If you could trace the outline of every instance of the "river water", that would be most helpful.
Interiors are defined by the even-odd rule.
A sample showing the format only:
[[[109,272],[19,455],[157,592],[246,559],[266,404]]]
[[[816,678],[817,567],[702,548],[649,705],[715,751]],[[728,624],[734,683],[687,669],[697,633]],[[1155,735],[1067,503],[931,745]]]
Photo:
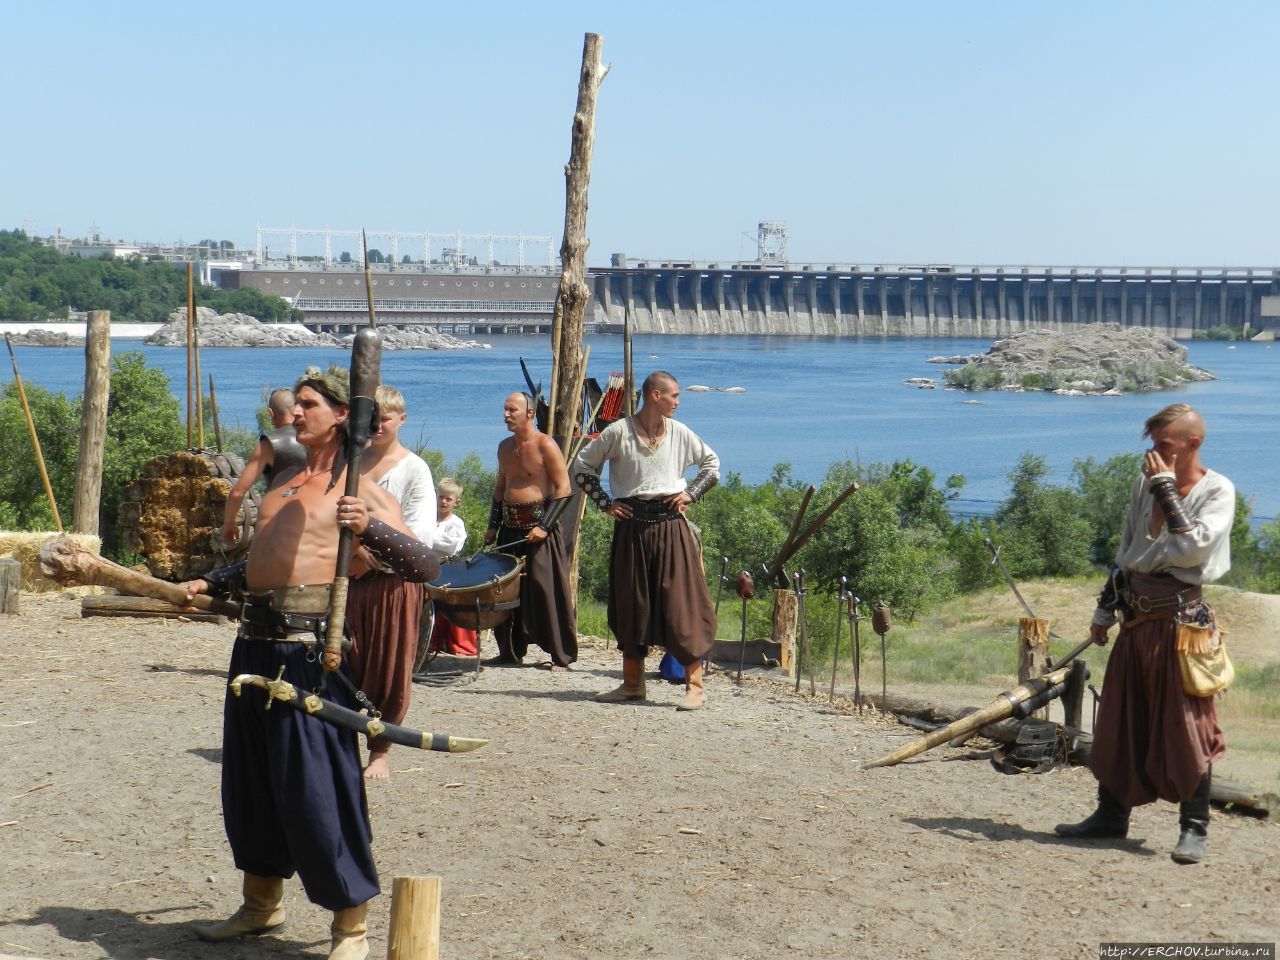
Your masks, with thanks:
[[[1040,393],[966,393],[903,387],[904,378],[920,376],[941,379],[946,367],[926,363],[930,356],[985,352],[991,341],[970,339],[871,339],[647,336],[634,339],[636,379],[653,369],[668,369],[684,387],[679,415],[720,454],[724,473],[739,473],[748,484],[765,481],[776,463],[789,462],[794,478],[818,482],[830,463],[846,458],[867,463],[910,459],[944,477],[955,472],[968,478],[957,512],[987,513],[1008,493],[1007,477],[1023,452],[1045,456],[1055,481],[1066,482],[1075,459],[1141,451],[1142,420],[1167,402],[1186,401],[1201,409],[1209,426],[1203,461],[1230,476],[1250,501],[1253,517],[1266,520],[1280,513],[1280,492],[1273,480],[1280,440],[1280,349],[1262,343],[1187,342],[1191,362],[1214,371],[1220,379],[1158,394],[1073,398]],[[506,434],[500,415],[505,394],[525,387],[518,360],[525,357],[535,378],[550,383],[550,350],[545,337],[489,337],[490,350],[387,352],[383,359],[383,379],[405,393],[410,417],[404,441],[441,450],[450,461],[474,451],[491,463],[495,446]],[[200,356],[205,377],[214,375],[222,423],[252,428],[267,386],[291,384],[306,364],[347,363],[346,355],[331,349],[205,349]],[[83,351],[78,348],[14,348],[25,382],[76,395],[83,389]],[[112,352],[141,349],[149,364],[166,372],[179,400],[185,399],[185,351],[116,339]],[[622,370],[622,339],[615,336],[589,336],[591,374],[603,384],[610,372]],[[745,388],[745,393],[691,392],[692,385]],[[8,366],[2,367],[0,384],[12,378]]]

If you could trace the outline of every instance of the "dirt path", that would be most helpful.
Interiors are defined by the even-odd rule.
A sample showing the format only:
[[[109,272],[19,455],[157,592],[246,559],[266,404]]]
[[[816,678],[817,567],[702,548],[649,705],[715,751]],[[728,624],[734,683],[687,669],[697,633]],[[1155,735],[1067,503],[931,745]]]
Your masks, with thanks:
[[[709,678],[706,711],[676,714],[677,687],[651,685],[652,705],[613,707],[591,703],[591,695],[617,682],[617,654],[589,646],[577,672],[488,669],[476,684],[418,688],[408,723],[426,729],[492,738],[490,747],[462,756],[393,751],[394,778],[369,788],[376,852],[385,890],[395,874],[437,874],[445,879],[442,937],[447,958],[719,958],[1096,957],[1099,941],[1274,941],[1280,938],[1280,828],[1218,813],[1211,828],[1209,861],[1200,867],[1178,867],[1166,855],[1176,838],[1176,810],[1164,803],[1136,811],[1130,841],[1071,845],[1057,840],[1051,826],[1089,812],[1095,785],[1086,770],[1004,778],[984,762],[950,762],[936,755],[895,768],[859,774],[854,763],[886,752],[912,733],[895,724],[830,712],[760,678],[739,689],[723,674]],[[290,921],[279,936],[226,947],[199,943],[189,932],[191,922],[225,915],[238,903],[238,881],[222,833],[218,794],[220,712],[231,629],[222,626],[79,618],[76,600],[24,598],[24,616],[0,619],[0,748],[5,774],[0,796],[0,953],[37,957],[214,958],[324,956],[328,918],[289,883]],[[385,956],[389,895],[372,910],[373,957]]]

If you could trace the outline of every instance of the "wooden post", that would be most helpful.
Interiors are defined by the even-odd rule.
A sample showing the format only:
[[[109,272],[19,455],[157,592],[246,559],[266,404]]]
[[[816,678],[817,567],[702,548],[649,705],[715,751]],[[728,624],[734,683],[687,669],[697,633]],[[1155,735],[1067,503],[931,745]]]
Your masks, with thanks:
[[[1087,665],[1082,659],[1075,659],[1071,664],[1072,668],[1068,678],[1068,687],[1062,698],[1065,725],[1083,731],[1083,697],[1089,674]]]
[[[798,621],[798,597],[792,590],[775,588],[773,592],[774,598],[774,607],[771,639],[780,645],[780,666],[792,675],[793,670],[798,670],[795,655],[795,644]]]
[[[21,564],[17,559],[10,557],[0,557],[0,613],[15,615],[19,613],[19,603],[21,579]]]
[[[573,120],[570,159],[565,168],[566,186],[565,226],[560,254],[562,267],[556,311],[551,421],[554,436],[563,451],[567,451],[580,417],[579,405],[582,391],[581,356],[584,318],[592,293],[586,282],[585,262],[588,244],[586,236],[588,186],[595,131],[595,108],[599,85],[609,70],[600,63],[602,39],[598,34],[585,34],[577,103]]]
[[[193,264],[187,263],[187,313],[186,344],[187,350],[186,385],[187,407],[186,415],[187,435],[187,448],[191,449],[194,445],[195,392],[199,385],[194,385],[194,308],[192,278]]]
[[[1024,617],[1019,619],[1018,654],[1018,681],[1022,683],[1032,678],[1041,676],[1049,671],[1048,650],[1049,621],[1043,619]],[[1039,719],[1047,719],[1049,711],[1047,706],[1036,711],[1031,715]]]
[[[394,877],[393,884],[387,959],[392,960],[439,960],[441,878],[429,877]]]
[[[73,507],[73,531],[97,536],[99,530],[99,516],[103,470],[103,453],[107,421],[107,410],[109,395],[110,311],[89,311],[86,333],[85,358],[85,380],[82,409],[82,418]]]

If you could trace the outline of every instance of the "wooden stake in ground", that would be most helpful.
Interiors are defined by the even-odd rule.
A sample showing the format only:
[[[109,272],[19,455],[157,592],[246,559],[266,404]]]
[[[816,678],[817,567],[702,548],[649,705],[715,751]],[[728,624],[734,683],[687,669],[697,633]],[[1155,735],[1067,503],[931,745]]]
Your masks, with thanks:
[[[103,468],[103,456],[109,395],[110,315],[109,311],[89,311],[86,333],[85,358],[85,380],[82,408],[82,418],[73,507],[73,531],[80,533],[95,535],[99,533],[99,516]]]
[[[1018,642],[1018,679],[1020,684],[1034,677],[1041,676],[1049,670],[1048,646],[1049,621],[1036,618],[1024,617],[1019,619]],[[1047,705],[1034,712],[1032,716],[1038,719],[1048,719],[1049,710]]]
[[[394,877],[390,915],[390,930],[388,942],[388,960],[438,960],[440,939],[441,878],[428,876]]]
[[[0,613],[14,615],[19,614],[21,577],[21,562],[12,557],[0,557]]]
[[[191,321],[192,347],[194,362],[194,371],[196,440],[198,449],[205,450],[202,379],[198,325],[198,317],[195,306],[195,297],[193,275],[188,264],[188,310]]]
[[[58,508],[51,486],[33,418],[8,334],[6,332],[5,340],[11,360],[15,383],[29,430],[39,471],[47,498],[51,508],[56,528],[59,533],[64,531]]]
[[[561,248],[562,271],[556,309],[555,348],[549,429],[563,451],[567,451],[580,417],[582,346],[584,316],[592,295],[586,281],[588,187],[595,132],[595,108],[599,87],[609,68],[601,64],[602,37],[589,33],[585,35],[576,108],[573,121],[570,159],[565,169],[566,185],[565,227]]]

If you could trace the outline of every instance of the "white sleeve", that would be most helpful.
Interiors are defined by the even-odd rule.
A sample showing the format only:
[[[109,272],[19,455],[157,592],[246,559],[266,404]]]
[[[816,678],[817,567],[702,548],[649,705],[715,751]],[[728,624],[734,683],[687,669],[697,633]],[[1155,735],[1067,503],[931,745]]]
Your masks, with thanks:
[[[451,556],[457,554],[465,544],[467,537],[465,526],[462,519],[455,513],[437,526],[434,539],[431,544],[433,550],[443,556]]]
[[[437,521],[437,499],[433,478],[429,465],[416,455],[411,454],[401,466],[407,474],[400,504],[406,526],[421,541],[428,544],[433,542]]]

